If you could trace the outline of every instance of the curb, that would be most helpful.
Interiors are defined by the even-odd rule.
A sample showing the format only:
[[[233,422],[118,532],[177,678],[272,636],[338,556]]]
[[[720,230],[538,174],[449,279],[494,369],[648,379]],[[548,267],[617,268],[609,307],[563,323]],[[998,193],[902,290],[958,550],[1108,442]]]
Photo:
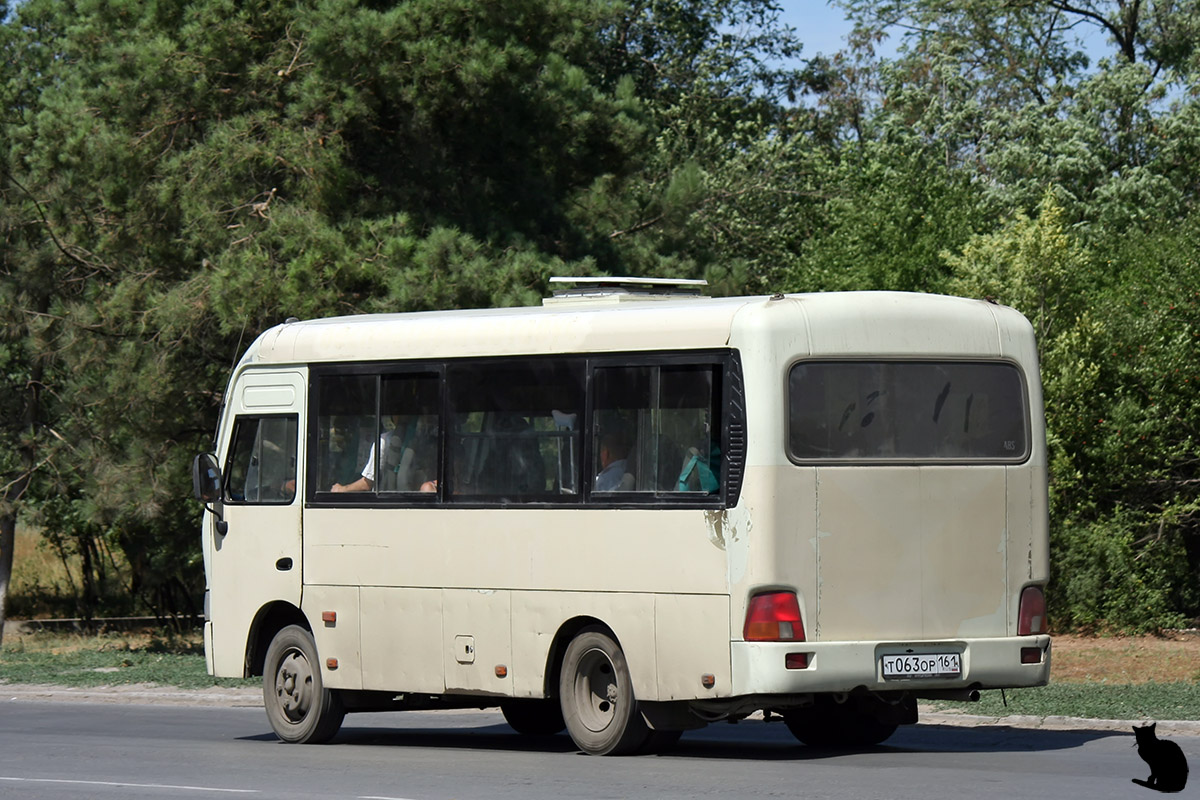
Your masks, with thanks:
[[[187,690],[148,684],[138,684],[81,688],[34,684],[7,684],[0,681],[0,703],[18,701],[82,703],[115,703],[212,707],[263,707],[261,690],[257,688],[242,689],[215,687],[197,690]]]
[[[928,711],[922,708],[920,712],[920,724],[959,727],[1002,727],[1022,729],[1053,731],[1110,731],[1128,733],[1134,728],[1153,722],[1157,724],[1156,731],[1159,736],[1200,736],[1200,721],[1136,720],[1122,720],[1079,718],[1060,716],[1013,715],[1002,717],[995,717],[947,712]]]

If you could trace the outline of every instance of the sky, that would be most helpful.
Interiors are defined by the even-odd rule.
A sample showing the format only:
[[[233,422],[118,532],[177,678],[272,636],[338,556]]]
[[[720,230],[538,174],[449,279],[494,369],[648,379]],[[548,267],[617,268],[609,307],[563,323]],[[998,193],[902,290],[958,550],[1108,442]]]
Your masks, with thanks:
[[[802,57],[806,59],[821,54],[830,55],[845,46],[845,38],[852,26],[845,18],[843,9],[832,7],[824,0],[782,0],[781,21],[797,30],[800,39],[803,43]]]
[[[839,7],[834,7],[826,0],[780,0],[782,22],[796,29],[803,44],[802,59],[808,59],[819,54],[831,55],[845,45],[845,37],[850,33],[852,25],[845,17],[845,11]],[[1112,47],[1104,33],[1098,27],[1091,25],[1082,25],[1075,31],[1081,36],[1083,49],[1089,56],[1093,65],[1102,57],[1112,57]],[[899,34],[895,32],[890,37],[891,48],[883,45],[876,50],[880,56],[894,55],[894,48],[899,45]]]

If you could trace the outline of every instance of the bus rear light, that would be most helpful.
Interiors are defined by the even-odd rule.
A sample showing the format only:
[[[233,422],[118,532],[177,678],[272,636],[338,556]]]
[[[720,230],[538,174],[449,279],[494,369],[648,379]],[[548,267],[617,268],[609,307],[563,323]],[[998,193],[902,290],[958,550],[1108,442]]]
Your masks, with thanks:
[[[1017,634],[1021,636],[1039,634],[1044,634],[1046,630],[1046,608],[1044,595],[1040,587],[1028,586],[1022,592],[1019,603],[1018,624]]]
[[[799,669],[807,669],[808,665],[808,653],[788,653],[785,657],[785,668],[790,670]]]
[[[794,592],[766,592],[752,597],[747,611],[743,634],[745,641],[805,641],[805,635],[797,598]]]
[[[1042,652],[1040,648],[1036,647],[1023,647],[1020,651],[1020,659],[1022,664],[1040,664],[1042,660]]]

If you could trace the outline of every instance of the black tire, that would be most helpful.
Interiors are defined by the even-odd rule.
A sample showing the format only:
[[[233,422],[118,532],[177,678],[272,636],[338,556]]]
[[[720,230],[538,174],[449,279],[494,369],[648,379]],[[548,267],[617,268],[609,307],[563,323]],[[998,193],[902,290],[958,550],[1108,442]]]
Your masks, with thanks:
[[[650,730],[649,736],[638,751],[644,754],[655,754],[668,751],[678,742],[683,734],[683,730],[662,729]]]
[[[514,699],[501,702],[501,709],[507,723],[518,733],[529,735],[554,735],[566,728],[560,704],[555,700],[529,699]]]
[[[560,699],[563,718],[569,734],[579,749],[590,755],[622,755],[637,752],[649,740],[651,732],[638,709],[626,660],[621,649],[605,629],[595,627],[583,629],[571,642],[565,653],[560,678]]]
[[[345,709],[338,694],[324,687],[315,642],[310,632],[294,625],[283,628],[273,639],[266,654],[263,679],[263,695],[268,719],[276,735],[285,742],[298,744],[326,742],[338,732],[345,715]]]
[[[852,699],[840,704],[828,696],[816,696],[813,706],[785,711],[783,715],[785,723],[794,736],[806,745],[816,748],[835,748],[850,749],[868,747],[882,743],[898,729],[898,723],[882,720],[874,711],[871,704],[857,702]]]

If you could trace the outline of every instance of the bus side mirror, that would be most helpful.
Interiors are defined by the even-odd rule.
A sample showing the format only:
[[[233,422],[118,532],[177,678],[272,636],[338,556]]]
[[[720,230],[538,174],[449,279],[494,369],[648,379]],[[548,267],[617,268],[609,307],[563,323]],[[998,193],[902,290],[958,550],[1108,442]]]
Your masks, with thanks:
[[[203,503],[214,503],[220,499],[221,491],[221,474],[214,455],[207,453],[201,453],[195,457],[193,464],[193,487],[195,499]]]
[[[221,472],[214,455],[207,453],[201,453],[195,457],[193,464],[193,489],[195,498],[205,505],[205,510],[210,511],[216,519],[216,531],[223,536],[228,530],[228,523],[223,519],[220,511],[216,505],[221,500],[222,486]]]

